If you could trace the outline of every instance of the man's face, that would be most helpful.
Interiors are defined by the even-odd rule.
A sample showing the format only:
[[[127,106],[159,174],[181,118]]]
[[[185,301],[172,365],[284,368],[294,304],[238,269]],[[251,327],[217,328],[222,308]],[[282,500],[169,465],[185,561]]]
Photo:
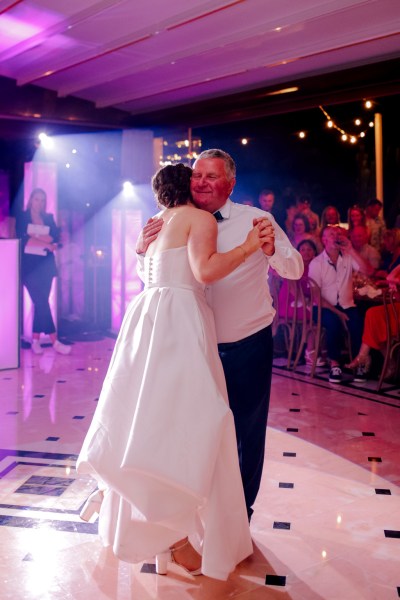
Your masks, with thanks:
[[[272,194],[266,194],[260,195],[259,200],[260,207],[265,211],[269,212],[271,211],[274,204],[274,194],[270,193]]]
[[[229,180],[226,173],[224,159],[216,158],[205,158],[196,161],[193,168],[193,174],[191,180],[191,191],[194,203],[197,207],[212,213],[216,211],[223,206],[230,195],[236,182],[234,178]]]
[[[327,253],[329,253],[335,250],[338,250],[337,239],[338,241],[338,233],[335,228],[328,228],[323,231],[322,237],[322,242],[325,249]]]

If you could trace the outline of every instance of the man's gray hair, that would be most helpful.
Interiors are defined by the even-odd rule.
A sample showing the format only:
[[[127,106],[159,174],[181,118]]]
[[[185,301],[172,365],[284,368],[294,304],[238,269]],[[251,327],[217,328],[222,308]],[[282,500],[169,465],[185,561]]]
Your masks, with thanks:
[[[202,159],[211,159],[218,158],[223,160],[225,165],[225,169],[228,179],[232,179],[236,177],[236,166],[234,161],[232,157],[226,152],[222,150],[218,149],[211,149],[201,152],[198,156],[195,161]]]

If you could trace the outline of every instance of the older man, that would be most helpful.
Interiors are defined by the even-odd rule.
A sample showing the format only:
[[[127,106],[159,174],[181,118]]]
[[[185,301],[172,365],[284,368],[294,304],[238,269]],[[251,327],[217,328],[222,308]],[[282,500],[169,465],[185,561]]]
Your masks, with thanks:
[[[360,271],[366,274],[370,274],[372,268],[355,250],[343,231],[338,227],[325,226],[321,235],[324,251],[311,261],[309,268],[309,277],[315,281],[321,289],[322,303],[322,311],[321,320],[326,333],[328,356],[330,364],[329,382],[334,383],[340,383],[342,379],[342,372],[340,366],[343,328],[342,324],[346,324],[350,334],[352,355],[356,356],[360,348],[363,323],[363,318],[354,302],[353,293],[353,271]],[[355,381],[365,381],[366,375],[364,367],[360,365],[356,370]]]
[[[220,149],[202,151],[194,164],[191,188],[194,203],[198,207],[214,214],[218,222],[218,252],[226,252],[242,241],[254,223],[263,220],[266,230],[271,233],[270,240],[258,251],[227,277],[207,287],[206,294],[209,303],[214,312],[219,351],[225,374],[230,405],[235,421],[240,465],[248,514],[250,519],[260,484],[263,465],[272,368],[273,350],[271,326],[275,312],[268,286],[267,275],[270,265],[282,278],[299,279],[303,272],[303,263],[300,255],[291,245],[286,235],[278,225],[272,215],[257,208],[233,203],[230,197],[236,182],[236,168],[233,159]],[[163,222],[153,219],[145,227],[136,247],[138,254],[145,252],[148,245],[157,235]]]

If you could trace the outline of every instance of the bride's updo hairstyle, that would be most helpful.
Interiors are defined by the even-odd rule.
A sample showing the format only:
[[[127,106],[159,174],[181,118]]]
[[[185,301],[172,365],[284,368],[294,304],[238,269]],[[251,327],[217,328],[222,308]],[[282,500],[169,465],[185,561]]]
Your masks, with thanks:
[[[158,204],[167,208],[171,208],[176,206],[185,205],[191,200],[190,186],[190,182],[192,174],[192,169],[184,164],[180,163],[175,165],[168,165],[160,169],[152,178],[152,188],[155,194]]]

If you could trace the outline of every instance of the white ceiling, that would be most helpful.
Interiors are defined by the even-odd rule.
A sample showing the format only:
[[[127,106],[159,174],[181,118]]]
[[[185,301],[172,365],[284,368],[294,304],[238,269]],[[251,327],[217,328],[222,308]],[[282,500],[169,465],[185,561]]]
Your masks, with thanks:
[[[31,83],[55,91],[61,98],[70,95],[94,102],[97,107],[115,107],[136,115],[268,86],[286,87],[288,82],[311,76],[400,57],[400,0],[61,0],[0,0],[0,75],[15,79],[20,87]]]

